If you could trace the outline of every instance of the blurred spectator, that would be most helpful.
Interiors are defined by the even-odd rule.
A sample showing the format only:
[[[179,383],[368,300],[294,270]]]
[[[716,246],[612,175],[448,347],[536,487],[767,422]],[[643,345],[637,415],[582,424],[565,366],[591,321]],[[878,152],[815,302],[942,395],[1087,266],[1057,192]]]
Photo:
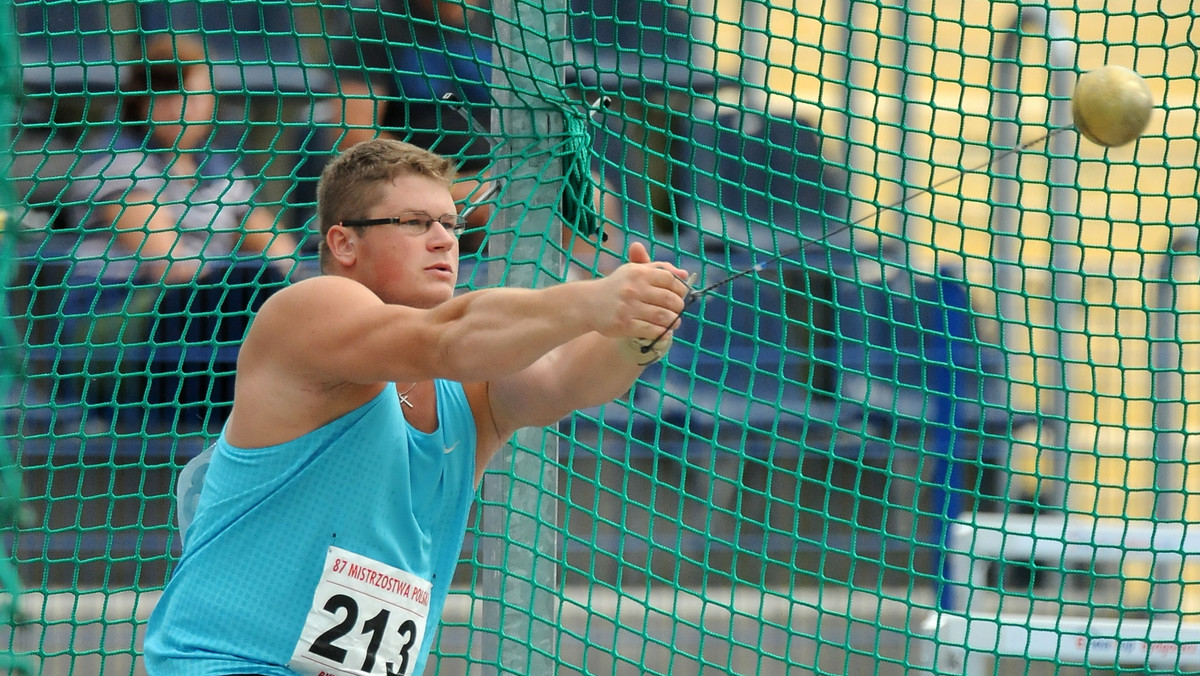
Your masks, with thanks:
[[[76,251],[74,274],[105,282],[186,283],[205,276],[210,270],[205,263],[230,260],[238,254],[265,256],[281,278],[290,275],[298,246],[292,236],[275,230],[275,215],[251,205],[259,186],[234,166],[236,154],[209,148],[215,129],[216,99],[202,42],[188,37],[163,35],[146,39],[144,54],[122,75],[123,105],[109,152],[91,154],[80,165],[64,197],[86,232]]]
[[[351,2],[348,33],[351,39],[336,40],[332,56],[342,97],[334,109],[332,123],[345,129],[336,144],[339,151],[376,136],[376,129],[458,161],[459,178],[451,193],[460,205],[478,198],[486,191],[487,170],[491,161],[491,145],[482,133],[489,129],[492,101],[489,92],[492,50],[488,0],[400,0],[391,2]],[[598,250],[593,242],[564,228],[563,243],[573,262],[568,268],[570,278],[580,278],[595,266],[602,274],[612,271],[621,261],[621,240],[614,228],[609,228],[608,254]],[[459,241],[463,254],[476,252],[483,244],[491,209],[475,209],[469,220],[470,231]],[[621,223],[623,214],[620,200],[609,190],[595,199],[607,223]],[[456,102],[442,99],[449,93]]]
[[[459,179],[451,193],[460,204],[482,194],[491,152],[490,144],[475,128],[488,129],[492,103],[488,90],[492,52],[490,26],[485,12],[487,0],[404,0],[378,3],[351,2],[347,39],[337,40],[331,51],[342,99],[334,109],[333,122],[346,128],[336,144],[339,151],[376,136],[377,127],[398,138],[457,160]],[[483,241],[483,229],[491,215],[488,209],[476,209],[469,224],[472,231],[459,243],[464,253],[475,251]],[[451,93],[458,102],[448,103],[442,98]]]
[[[164,35],[146,38],[143,55],[122,75],[123,105],[111,142],[102,150],[84,154],[63,196],[68,216],[83,227],[67,273],[63,331],[66,344],[192,340],[239,339],[251,312],[271,291],[291,276],[297,260],[297,241],[289,234],[276,231],[274,214],[251,206],[259,186],[235,166],[236,154],[209,148],[215,132],[215,98],[203,43],[193,37]],[[173,315],[192,319],[154,322],[155,316]]]

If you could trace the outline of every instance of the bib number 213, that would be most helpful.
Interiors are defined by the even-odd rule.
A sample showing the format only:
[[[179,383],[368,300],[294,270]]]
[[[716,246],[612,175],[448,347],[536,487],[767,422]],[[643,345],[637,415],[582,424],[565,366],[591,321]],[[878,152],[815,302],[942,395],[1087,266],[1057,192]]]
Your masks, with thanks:
[[[430,584],[416,576],[343,550],[331,548],[324,573],[289,667],[304,674],[336,676],[351,675],[412,676],[424,632],[428,608]]]

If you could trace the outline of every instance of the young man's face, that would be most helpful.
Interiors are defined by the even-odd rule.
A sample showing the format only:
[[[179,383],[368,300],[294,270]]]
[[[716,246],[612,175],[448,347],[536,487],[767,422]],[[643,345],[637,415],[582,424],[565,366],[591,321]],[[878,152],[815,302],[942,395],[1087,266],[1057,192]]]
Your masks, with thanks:
[[[362,228],[358,240],[357,260],[360,271],[359,279],[370,286],[385,302],[420,307],[433,307],[452,298],[457,278],[459,245],[456,233],[446,227],[441,221],[452,223],[457,216],[457,208],[449,189],[437,180],[422,176],[409,175],[398,178],[383,191],[382,199],[364,214],[366,219],[401,218],[404,223],[375,225]],[[434,222],[421,232],[431,218]]]

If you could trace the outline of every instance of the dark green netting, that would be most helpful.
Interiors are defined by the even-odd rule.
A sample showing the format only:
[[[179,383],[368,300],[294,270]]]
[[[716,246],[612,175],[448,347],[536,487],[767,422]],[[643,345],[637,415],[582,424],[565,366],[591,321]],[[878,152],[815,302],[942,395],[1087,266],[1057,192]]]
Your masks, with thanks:
[[[20,67],[19,96],[0,101],[0,119],[11,119],[11,211],[5,225],[7,387],[0,478],[0,520],[9,525],[0,593],[8,628],[0,645],[39,674],[137,674],[145,622],[180,553],[172,493],[177,470],[214,440],[228,412],[239,340],[255,310],[276,289],[316,271],[315,181],[327,159],[356,139],[382,132],[434,148],[460,163],[460,202],[477,206],[463,246],[459,286],[544,285],[610,272],[633,242],[696,273],[707,293],[686,311],[671,352],[618,401],[520,435],[485,482],[431,668],[441,673],[966,673],[1071,673],[1091,668],[1142,673],[1200,672],[1193,430],[1198,342],[1196,8],[1186,3],[946,3],[584,2],[418,3],[16,1],[5,50]],[[215,192],[160,190],[152,166],[168,154],[122,114],[141,95],[150,64],[142,47],[164,37],[176,50],[193,38],[202,46],[203,93],[216,93],[206,171],[223,180],[238,166],[247,179]],[[1108,62],[1139,70],[1159,102],[1146,134],[1133,145],[1107,150],[1091,144],[1069,128],[1073,79]],[[154,249],[148,225],[115,235],[112,222],[152,209],[200,225],[173,251]],[[214,204],[237,213],[252,205],[267,216],[273,239],[252,244],[257,226],[239,216],[230,226],[211,213]]]

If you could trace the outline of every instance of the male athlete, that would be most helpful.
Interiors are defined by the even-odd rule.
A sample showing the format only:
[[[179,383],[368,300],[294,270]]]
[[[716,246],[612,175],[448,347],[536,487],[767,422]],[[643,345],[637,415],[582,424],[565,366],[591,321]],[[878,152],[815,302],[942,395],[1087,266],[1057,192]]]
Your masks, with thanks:
[[[180,562],[151,618],[145,645],[147,668],[155,676],[422,674],[460,551],[475,490],[490,459],[519,427],[551,425],[574,410],[606,402],[626,393],[646,363],[666,350],[667,337],[648,356],[638,347],[675,326],[687,292],[684,270],[652,260],[640,243],[630,247],[629,262],[604,278],[537,289],[496,288],[455,295],[460,224],[450,189],[453,173],[450,161],[409,144],[379,138],[351,147],[325,167],[318,188],[322,275],[278,291],[262,306],[241,346],[232,414],[216,444]]]

